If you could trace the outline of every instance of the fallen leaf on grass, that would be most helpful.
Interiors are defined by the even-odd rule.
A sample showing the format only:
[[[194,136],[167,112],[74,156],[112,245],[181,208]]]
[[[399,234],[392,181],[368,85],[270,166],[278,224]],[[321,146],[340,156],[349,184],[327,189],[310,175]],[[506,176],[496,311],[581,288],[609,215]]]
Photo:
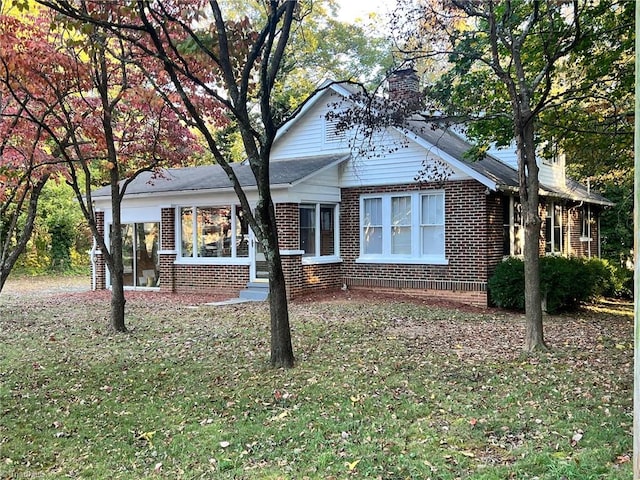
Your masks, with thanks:
[[[360,460],[358,459],[353,462],[349,463],[347,463],[347,467],[349,471],[354,471],[358,464],[359,464]]]

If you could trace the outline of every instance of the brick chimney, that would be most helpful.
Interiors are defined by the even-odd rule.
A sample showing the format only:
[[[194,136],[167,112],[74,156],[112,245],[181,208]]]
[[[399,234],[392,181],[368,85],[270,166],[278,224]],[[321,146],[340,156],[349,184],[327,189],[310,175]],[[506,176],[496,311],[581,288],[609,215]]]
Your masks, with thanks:
[[[419,78],[416,72],[413,68],[405,68],[394,71],[389,77],[387,81],[387,91],[389,99],[405,105],[410,108],[414,109],[418,109],[422,101],[419,85]]]

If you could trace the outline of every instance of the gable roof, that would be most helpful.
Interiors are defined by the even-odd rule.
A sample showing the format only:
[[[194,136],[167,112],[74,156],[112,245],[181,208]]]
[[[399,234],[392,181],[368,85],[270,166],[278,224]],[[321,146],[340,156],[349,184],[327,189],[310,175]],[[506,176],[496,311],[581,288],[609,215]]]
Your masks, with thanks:
[[[163,169],[159,173],[149,172],[142,172],[127,188],[126,195],[147,195],[174,192],[218,190],[228,190],[233,189],[233,184],[219,164],[205,166]],[[270,182],[272,188],[293,186],[315,175],[324,170],[347,160],[349,155],[341,154],[308,157],[301,161],[290,160],[286,161],[276,161],[270,163]],[[256,181],[248,162],[230,164],[242,187],[251,189],[256,187]],[[110,197],[110,187],[106,186],[96,190],[92,194],[92,198]]]
[[[506,192],[517,193],[519,182],[517,170],[495,157],[489,154],[478,160],[467,160],[464,155],[473,147],[470,143],[449,129],[426,124],[422,121],[408,119],[405,128],[393,127],[399,132],[449,163],[453,167],[461,171],[493,190]],[[563,187],[540,184],[540,195],[556,198],[588,202],[605,206],[613,206],[614,203],[583,185],[567,177]],[[317,93],[306,103],[300,113],[280,131],[282,135],[293,125],[314,105],[331,90],[346,99],[357,92],[357,88],[349,84],[337,83],[327,79],[319,88]]]

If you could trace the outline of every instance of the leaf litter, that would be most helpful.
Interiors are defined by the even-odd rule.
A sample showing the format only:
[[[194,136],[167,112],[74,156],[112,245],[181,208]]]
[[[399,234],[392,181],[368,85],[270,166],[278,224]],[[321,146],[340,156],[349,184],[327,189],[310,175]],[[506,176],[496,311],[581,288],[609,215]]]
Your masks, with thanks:
[[[518,314],[350,292],[324,293],[290,303],[297,367],[289,371],[270,370],[267,365],[269,341],[267,305],[258,303],[211,308],[201,296],[127,292],[128,335],[110,333],[108,326],[108,292],[50,292],[46,294],[0,295],[0,341],[6,346],[0,358],[1,403],[0,450],[0,473],[7,477],[27,473],[99,476],[108,471],[110,477],[217,478],[332,478],[468,478],[492,471],[498,479],[514,469],[529,472],[524,478],[582,478],[606,468],[610,478],[626,478],[631,450],[632,322],[628,315],[585,309],[574,315],[545,317],[545,335],[552,350],[528,355],[521,352],[525,318]],[[38,414],[47,427],[48,436],[39,436]]]

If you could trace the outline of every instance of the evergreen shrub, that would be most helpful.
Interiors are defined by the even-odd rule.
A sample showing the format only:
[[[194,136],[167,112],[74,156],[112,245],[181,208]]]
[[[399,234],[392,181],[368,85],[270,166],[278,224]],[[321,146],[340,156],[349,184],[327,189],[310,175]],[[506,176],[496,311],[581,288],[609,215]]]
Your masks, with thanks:
[[[625,283],[628,279],[620,269],[605,260],[573,257],[547,256],[540,258],[541,295],[543,300],[543,306],[548,313],[554,313],[573,310],[583,302],[602,296],[623,296],[625,291]],[[524,310],[524,262],[519,258],[510,257],[498,265],[488,284],[490,300],[494,305],[504,309]]]

